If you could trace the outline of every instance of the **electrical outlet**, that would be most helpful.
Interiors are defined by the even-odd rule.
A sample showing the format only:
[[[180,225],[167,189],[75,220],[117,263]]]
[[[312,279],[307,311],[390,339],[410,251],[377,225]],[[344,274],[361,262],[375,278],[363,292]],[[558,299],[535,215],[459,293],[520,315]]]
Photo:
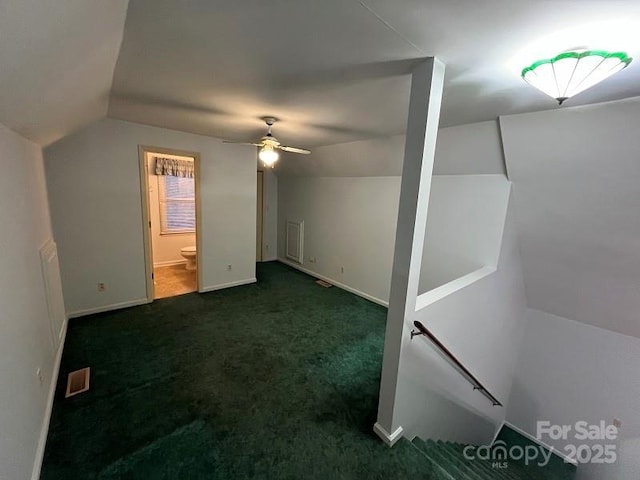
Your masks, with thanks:
[[[101,282],[97,284],[97,286],[98,292],[102,292],[106,291],[106,284]]]
[[[43,378],[41,370],[42,369],[38,367],[36,371],[36,375],[38,379],[41,386],[43,385]]]
[[[232,264],[228,264],[227,267],[227,271],[232,271]]]

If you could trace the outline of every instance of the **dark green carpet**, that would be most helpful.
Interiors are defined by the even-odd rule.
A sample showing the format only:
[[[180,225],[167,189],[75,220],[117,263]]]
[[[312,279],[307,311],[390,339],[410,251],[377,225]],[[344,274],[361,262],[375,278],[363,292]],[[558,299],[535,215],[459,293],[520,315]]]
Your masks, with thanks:
[[[534,472],[514,467],[503,473],[477,461],[469,466],[462,456],[462,445],[402,440],[391,450],[372,434],[377,408],[386,309],[337,288],[325,289],[315,284],[313,278],[278,263],[258,264],[258,284],[203,295],[191,294],[157,301],[152,304],[78,319],[70,322],[42,471],[43,480],[98,479],[182,480],[289,479],[423,479],[427,480],[532,479],[569,479],[552,471]],[[63,399],[67,373],[89,365],[92,373],[90,391],[69,399]]]
[[[42,479],[365,479],[440,478],[425,467],[423,456],[406,440],[390,450],[371,433],[376,414],[386,309],[337,288],[326,289],[314,284],[314,279],[278,263],[259,264],[257,284],[202,295],[192,294],[157,301],[150,305],[85,317],[70,322],[42,473]],[[87,366],[92,367],[91,391],[66,400],[63,396],[67,372]]]

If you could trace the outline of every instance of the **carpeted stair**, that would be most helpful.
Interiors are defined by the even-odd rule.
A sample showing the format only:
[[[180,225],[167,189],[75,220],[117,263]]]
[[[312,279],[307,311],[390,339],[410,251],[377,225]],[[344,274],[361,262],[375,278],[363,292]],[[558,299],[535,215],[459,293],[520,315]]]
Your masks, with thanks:
[[[574,466],[566,464],[558,468],[558,457],[553,458],[551,462],[556,464],[552,472],[547,468],[534,465],[526,465],[522,462],[510,460],[501,468],[490,460],[481,460],[477,458],[472,460],[465,458],[464,451],[465,446],[457,443],[429,440],[422,440],[416,437],[411,444],[430,462],[431,468],[437,476],[443,480],[573,480],[576,470]]]

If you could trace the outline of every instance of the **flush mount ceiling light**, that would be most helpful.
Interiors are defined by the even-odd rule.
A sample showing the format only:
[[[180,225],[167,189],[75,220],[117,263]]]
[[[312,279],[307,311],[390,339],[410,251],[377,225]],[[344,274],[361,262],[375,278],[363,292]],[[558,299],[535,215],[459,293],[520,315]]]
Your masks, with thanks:
[[[610,52],[601,50],[566,51],[553,58],[540,60],[523,69],[521,75],[525,81],[558,101],[560,105],[569,98],[597,84],[626,67],[633,60],[624,52]]]

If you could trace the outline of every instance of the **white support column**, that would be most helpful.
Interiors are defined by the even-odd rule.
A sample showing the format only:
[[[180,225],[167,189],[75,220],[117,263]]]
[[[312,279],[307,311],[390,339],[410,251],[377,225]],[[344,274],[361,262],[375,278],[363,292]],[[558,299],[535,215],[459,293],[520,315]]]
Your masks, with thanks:
[[[378,416],[374,431],[390,446],[402,436],[402,427],[394,422],[394,412],[403,332],[411,327],[411,322],[416,306],[426,226],[427,214],[439,121],[445,69],[444,64],[435,58],[427,58],[415,67],[412,73],[410,99],[397,226],[391,284],[389,307],[387,319]]]

